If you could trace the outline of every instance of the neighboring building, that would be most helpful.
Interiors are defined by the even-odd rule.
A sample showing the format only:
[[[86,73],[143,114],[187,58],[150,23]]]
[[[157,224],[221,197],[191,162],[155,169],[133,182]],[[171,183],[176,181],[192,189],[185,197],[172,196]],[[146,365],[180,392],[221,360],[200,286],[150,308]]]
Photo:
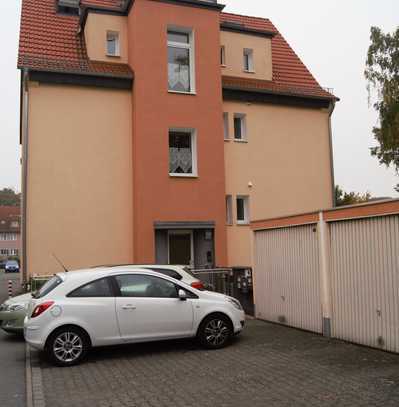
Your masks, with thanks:
[[[333,179],[330,118],[337,98],[322,88],[269,20],[223,13],[223,6],[212,0],[23,0],[19,58],[18,66],[21,70],[23,171],[24,245],[25,272],[29,274],[51,274],[59,268],[51,254],[55,254],[70,268],[113,263],[170,263],[191,264],[197,267],[226,266],[249,269],[253,263],[250,221],[331,207],[333,203]]]
[[[0,206],[0,260],[5,260],[11,257],[17,257],[20,255],[21,247],[21,223],[20,208],[13,206]]]

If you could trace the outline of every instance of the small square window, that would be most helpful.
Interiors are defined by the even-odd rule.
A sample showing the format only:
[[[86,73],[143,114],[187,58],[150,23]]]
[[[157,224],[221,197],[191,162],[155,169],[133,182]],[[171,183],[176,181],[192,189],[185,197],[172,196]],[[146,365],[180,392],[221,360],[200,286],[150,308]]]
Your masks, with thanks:
[[[249,72],[254,72],[253,52],[253,50],[251,49],[244,49],[244,71]]]
[[[228,140],[230,139],[229,134],[229,114],[225,112],[224,114],[223,112],[223,116],[224,134],[224,140]]]
[[[226,53],[225,46],[221,46],[221,56],[220,54],[221,60],[221,66],[226,66]]]
[[[241,224],[244,225],[249,224],[249,197],[247,196],[237,196],[236,202],[237,218],[237,224]]]
[[[173,129],[169,131],[169,173],[171,176],[184,177],[193,177],[197,176],[196,138],[195,131],[191,129],[189,130]]]
[[[240,141],[245,141],[247,137],[246,136],[246,115],[244,114],[235,114],[234,117],[234,139]]]
[[[107,34],[107,55],[110,56],[120,56],[119,34],[118,32],[114,32],[108,31]]]
[[[228,225],[232,225],[233,223],[233,216],[232,201],[232,197],[231,195],[227,195],[226,198],[226,224]]]

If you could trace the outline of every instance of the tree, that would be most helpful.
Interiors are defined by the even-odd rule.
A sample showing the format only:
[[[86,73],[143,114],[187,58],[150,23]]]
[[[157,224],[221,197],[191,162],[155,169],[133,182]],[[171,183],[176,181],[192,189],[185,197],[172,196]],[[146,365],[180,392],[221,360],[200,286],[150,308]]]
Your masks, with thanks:
[[[341,206],[358,204],[368,202],[371,198],[371,194],[368,192],[362,194],[354,192],[350,192],[348,193],[344,191],[343,190],[339,185],[336,185],[335,190],[335,196],[336,206]]]
[[[379,115],[379,121],[378,126],[374,127],[373,132],[375,138],[380,146],[371,148],[371,154],[377,157],[380,163],[388,166],[392,165],[399,175],[399,27],[391,34],[389,33],[385,34],[377,27],[371,27],[371,44],[368,51],[365,74],[368,84],[369,97],[371,94],[371,88],[375,89],[377,100],[374,106]],[[399,193],[399,183],[395,188]]]
[[[9,188],[3,188],[0,192],[0,206],[20,206],[21,193],[16,193],[13,189]]]

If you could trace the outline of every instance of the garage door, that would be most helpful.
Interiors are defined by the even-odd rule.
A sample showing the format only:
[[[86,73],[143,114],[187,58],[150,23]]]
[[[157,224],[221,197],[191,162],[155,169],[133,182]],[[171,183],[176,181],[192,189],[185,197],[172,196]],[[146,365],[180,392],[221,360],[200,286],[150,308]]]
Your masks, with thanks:
[[[387,216],[385,217],[330,223],[332,252],[331,262],[333,311],[332,332],[334,337],[399,353],[399,216]]]
[[[255,310],[258,318],[286,324],[295,327],[321,333],[322,329],[322,314],[320,296],[319,256],[316,224],[294,227],[260,231],[255,232],[255,259],[254,282]]]

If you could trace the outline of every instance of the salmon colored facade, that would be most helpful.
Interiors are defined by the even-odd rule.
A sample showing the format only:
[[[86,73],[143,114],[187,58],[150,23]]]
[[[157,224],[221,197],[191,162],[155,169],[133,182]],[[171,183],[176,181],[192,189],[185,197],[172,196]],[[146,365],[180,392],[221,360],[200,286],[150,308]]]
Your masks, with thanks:
[[[250,221],[327,208],[333,205],[333,182],[330,120],[336,98],[323,90],[269,20],[222,13],[223,6],[216,1],[190,0],[86,0],[64,3],[60,0],[23,0],[19,67],[22,71],[21,92],[21,140],[23,151],[23,258],[25,277],[35,274],[53,274],[57,269],[52,252],[73,269],[98,264],[133,263],[182,263],[198,268],[213,267],[251,268],[253,264],[253,246]],[[49,200],[46,192],[53,191]]]

